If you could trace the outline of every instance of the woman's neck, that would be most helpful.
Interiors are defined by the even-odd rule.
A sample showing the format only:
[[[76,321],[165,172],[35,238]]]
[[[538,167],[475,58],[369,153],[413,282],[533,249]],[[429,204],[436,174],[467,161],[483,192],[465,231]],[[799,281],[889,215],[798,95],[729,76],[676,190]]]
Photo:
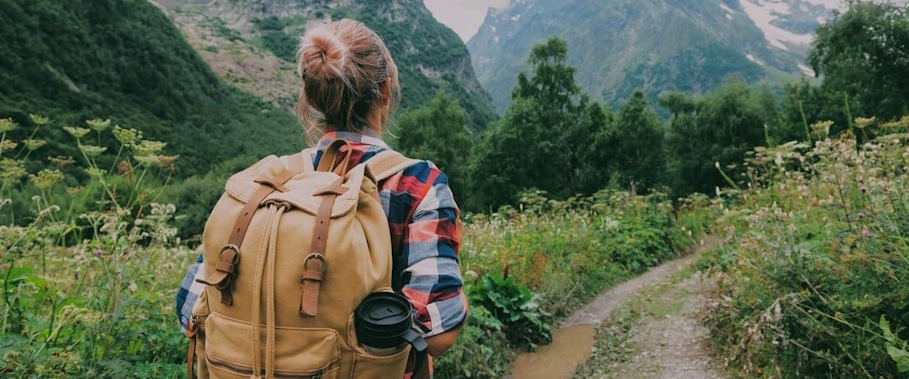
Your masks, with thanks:
[[[381,137],[383,133],[383,129],[384,119],[382,112],[372,112],[372,113],[367,120],[367,127],[374,132],[377,136]]]

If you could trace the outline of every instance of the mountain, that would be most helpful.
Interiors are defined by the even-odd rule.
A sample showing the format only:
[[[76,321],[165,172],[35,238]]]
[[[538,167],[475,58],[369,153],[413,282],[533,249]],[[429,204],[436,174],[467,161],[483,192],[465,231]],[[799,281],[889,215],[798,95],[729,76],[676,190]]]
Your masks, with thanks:
[[[267,153],[292,151],[303,145],[302,135],[297,122],[292,115],[252,96],[222,84],[209,67],[185,41],[180,33],[161,11],[145,0],[0,0],[0,118],[11,117],[27,126],[29,113],[43,114],[55,120],[53,126],[41,128],[35,137],[48,141],[48,145],[32,153],[33,162],[43,161],[46,157],[58,155],[80,156],[73,139],[62,130],[62,125],[82,125],[87,118],[110,118],[116,124],[141,130],[146,138],[168,142],[166,154],[178,154],[177,171],[180,177],[203,173],[216,163],[242,155],[260,156]],[[16,129],[7,137],[19,142],[29,137],[30,127]],[[107,137],[108,151],[117,151],[112,138]],[[94,134],[85,137],[94,142]]]
[[[642,88],[651,100],[666,90],[702,92],[715,87],[732,74],[749,81],[777,83],[784,80],[814,74],[803,62],[813,37],[813,30],[842,6],[837,0],[514,0],[505,9],[491,9],[479,31],[468,43],[479,80],[488,90],[498,110],[506,110],[518,72],[526,68],[526,58],[532,46],[554,35],[567,40],[569,49],[568,63],[577,68],[576,80],[592,95],[614,105],[622,101],[636,88]]]
[[[299,79],[295,75],[294,55],[299,37],[309,25],[346,17],[360,20],[376,31],[385,41],[398,65],[402,87],[402,110],[413,108],[430,99],[441,88],[452,95],[468,113],[471,130],[481,130],[496,117],[487,94],[476,79],[467,48],[455,33],[435,20],[420,0],[324,0],[302,1],[261,0],[157,0],[168,12],[190,43],[223,80],[286,109],[292,109],[298,90]]]

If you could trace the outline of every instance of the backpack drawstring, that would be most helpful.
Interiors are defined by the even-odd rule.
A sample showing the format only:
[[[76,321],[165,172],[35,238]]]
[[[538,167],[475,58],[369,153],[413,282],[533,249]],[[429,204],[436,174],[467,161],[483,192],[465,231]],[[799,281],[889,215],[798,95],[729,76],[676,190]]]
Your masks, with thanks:
[[[281,217],[287,209],[287,205],[281,205],[278,209],[271,229],[268,247],[267,268],[266,307],[266,378],[274,378],[275,344],[275,332],[276,328],[275,319],[275,275],[276,255],[277,239]]]
[[[256,268],[253,279],[252,300],[252,313],[251,317],[252,327],[252,353],[253,373],[250,377],[259,378],[263,368],[261,360],[262,356],[260,335],[261,321],[261,294],[263,281],[267,278],[268,282],[266,297],[266,333],[265,372],[266,378],[274,378],[274,352],[274,333],[275,329],[274,320],[274,267],[277,233],[279,221],[286,208],[283,204],[279,207],[269,203],[267,216],[270,224],[262,231],[262,240],[267,235],[269,241],[257,255]],[[268,263],[268,275],[264,278],[266,271],[266,263]]]

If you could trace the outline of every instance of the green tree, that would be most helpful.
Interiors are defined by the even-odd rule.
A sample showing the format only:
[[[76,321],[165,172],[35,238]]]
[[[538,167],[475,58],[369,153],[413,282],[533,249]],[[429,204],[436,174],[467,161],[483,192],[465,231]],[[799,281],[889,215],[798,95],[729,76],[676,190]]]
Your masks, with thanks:
[[[717,186],[726,185],[725,180],[715,167],[717,162],[724,166],[736,164],[736,172],[741,173],[741,164],[747,152],[760,145],[767,145],[774,140],[780,141],[793,135],[804,137],[800,124],[779,123],[775,96],[768,87],[752,87],[740,80],[734,79],[701,98],[681,95],[666,95],[661,100],[661,104],[673,113],[667,144],[667,152],[671,158],[668,164],[672,188],[676,194],[681,195],[693,192],[710,192]]]
[[[401,114],[396,123],[394,130],[398,138],[395,144],[397,150],[413,158],[430,160],[446,173],[453,192],[460,198],[467,180],[467,168],[471,142],[467,129],[468,118],[465,112],[454,98],[440,89],[432,99],[417,108]]]
[[[538,154],[539,145],[551,145],[553,141],[540,141],[536,139],[536,125],[540,124],[534,105],[531,101],[518,97],[511,105],[504,117],[492,123],[483,134],[475,146],[470,166],[471,191],[467,204],[468,209],[484,209],[488,207],[496,207],[512,202],[516,193],[525,188],[538,186],[537,178],[541,177],[534,172],[536,167],[545,163]]]
[[[649,102],[645,99],[642,91],[637,90],[619,110],[616,124],[615,163],[624,185],[630,185],[633,181],[637,189],[651,188],[664,183],[665,165],[665,154],[663,150],[664,130],[662,122],[657,116]]]
[[[614,114],[610,108],[599,103],[589,103],[579,119],[577,126],[572,133],[565,135],[574,175],[577,179],[574,188],[580,193],[588,194],[593,193],[607,185],[612,177],[618,172],[617,145],[620,141],[616,130]]]
[[[847,100],[853,115],[875,116],[887,119],[899,117],[909,112],[909,5],[892,3],[876,3],[869,1],[851,1],[848,10],[817,30],[817,37],[807,59],[818,75],[823,77],[822,89],[836,99],[830,106],[842,108]]]
[[[578,191],[578,173],[573,165],[582,159],[576,153],[577,147],[568,145],[580,135],[576,130],[579,126],[580,115],[589,103],[574,81],[574,69],[566,64],[567,46],[563,40],[554,37],[532,48],[529,60],[534,75],[519,74],[518,83],[513,92],[513,102],[502,119],[490,125],[478,144],[472,167],[472,179],[475,200],[478,206],[497,206],[511,202],[515,193],[526,188],[536,188],[544,190],[560,198]]]

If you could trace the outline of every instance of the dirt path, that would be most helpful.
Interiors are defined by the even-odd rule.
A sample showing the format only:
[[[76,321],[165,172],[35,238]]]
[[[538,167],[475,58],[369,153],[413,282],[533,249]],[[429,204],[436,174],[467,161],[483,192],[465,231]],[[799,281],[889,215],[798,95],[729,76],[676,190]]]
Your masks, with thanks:
[[[558,330],[553,334],[553,341],[550,345],[539,347],[536,352],[520,354],[513,364],[511,378],[519,379],[530,378],[568,378],[574,374],[578,366],[589,359],[594,345],[594,326],[599,325],[609,318],[613,311],[621,307],[646,287],[665,282],[682,269],[687,267],[695,260],[699,253],[715,243],[711,240],[696,248],[691,254],[665,263],[650,270],[641,276],[623,283],[605,292],[564,321]],[[701,333],[694,326],[698,326],[697,320],[692,318],[693,326],[686,324],[683,319],[678,320],[679,325],[665,325],[666,337],[653,335],[649,338],[642,339],[642,355],[659,350],[655,348],[644,348],[651,342],[659,344],[664,342],[666,350],[670,350],[669,345],[686,344],[679,351],[687,354],[700,353],[701,349],[693,350],[689,344],[691,339],[680,334],[691,332]],[[668,360],[658,366],[688,367],[695,356],[675,358],[669,354],[664,357]],[[687,309],[695,313],[700,309],[697,302],[693,302]],[[683,372],[677,376],[662,376],[665,377],[684,377],[699,378]],[[657,330],[642,330],[641,333],[649,335]],[[639,377],[652,377],[651,373],[645,373]],[[670,329],[680,335],[670,335]],[[654,362],[652,358],[647,358],[649,362]],[[702,339],[699,335],[694,338]]]
[[[709,331],[699,322],[705,307],[705,295],[714,289],[715,283],[712,279],[703,277],[700,273],[695,273],[684,279],[670,283],[657,289],[640,302],[643,316],[628,331],[630,352],[616,364],[610,365],[602,377],[619,378],[696,378],[715,379],[729,377],[709,355]]]

